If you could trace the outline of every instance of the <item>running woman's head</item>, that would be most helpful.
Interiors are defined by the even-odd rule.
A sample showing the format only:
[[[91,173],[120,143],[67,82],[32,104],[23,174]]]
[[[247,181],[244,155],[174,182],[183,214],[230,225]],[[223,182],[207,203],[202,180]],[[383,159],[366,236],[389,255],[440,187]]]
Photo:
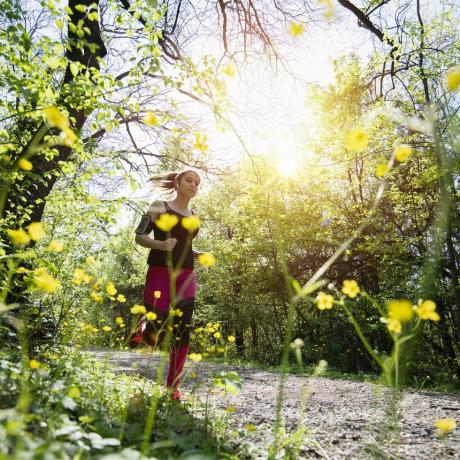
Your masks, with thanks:
[[[161,175],[152,176],[150,180],[155,183],[158,187],[166,192],[171,192],[176,191],[178,196],[183,195],[193,198],[197,194],[201,179],[197,172],[193,170],[185,170],[180,172],[172,172]]]

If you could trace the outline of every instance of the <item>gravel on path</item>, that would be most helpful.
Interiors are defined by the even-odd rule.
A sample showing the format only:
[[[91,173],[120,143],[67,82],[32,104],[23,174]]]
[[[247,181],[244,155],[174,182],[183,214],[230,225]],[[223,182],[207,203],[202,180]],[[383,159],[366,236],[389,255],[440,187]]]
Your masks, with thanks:
[[[282,411],[285,433],[294,433],[301,425],[308,429],[307,441],[302,446],[299,458],[359,459],[378,458],[392,458],[426,460],[447,458],[460,459],[460,426],[442,441],[437,437],[434,421],[441,418],[453,418],[460,424],[460,396],[435,392],[408,390],[403,391],[399,400],[397,414],[399,433],[397,456],[394,442],[389,445],[391,421],[392,417],[389,410],[390,392],[378,385],[345,380],[336,380],[320,377],[310,377],[288,374],[285,381],[284,401]],[[229,416],[231,427],[237,430],[252,424],[257,430],[247,432],[250,449],[248,458],[266,458],[267,447],[273,442],[272,428],[275,417],[275,406],[278,393],[280,373],[242,367],[229,366],[225,369],[236,371],[241,378],[242,390],[235,395],[229,394],[214,401],[217,408],[233,408]],[[159,355],[138,351],[96,350],[90,352],[96,359],[107,359],[117,372],[136,373],[150,379],[155,379]],[[211,381],[213,373],[224,369],[223,365],[202,362],[198,363],[188,362],[182,388],[186,391],[192,389],[194,379],[187,378],[193,370],[197,375],[196,381]],[[205,384],[196,390],[196,394],[203,400],[209,386]]]

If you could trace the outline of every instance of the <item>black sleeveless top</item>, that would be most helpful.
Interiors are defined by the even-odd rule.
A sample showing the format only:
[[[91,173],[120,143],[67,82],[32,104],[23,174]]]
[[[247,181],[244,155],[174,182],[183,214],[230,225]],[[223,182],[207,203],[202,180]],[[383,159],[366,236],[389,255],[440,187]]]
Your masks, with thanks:
[[[175,269],[186,247],[187,238],[193,240],[198,233],[198,229],[193,232],[190,232],[181,225],[181,219],[185,216],[171,209],[165,201],[166,213],[177,216],[179,218],[179,222],[173,227],[169,233],[169,238],[176,238],[177,242],[172,251],[172,263]],[[153,266],[167,266],[167,251],[164,251],[156,249],[151,249],[147,261],[148,265]],[[194,265],[194,259],[192,247],[192,240],[190,241],[184,260],[180,268],[184,268],[193,269]],[[157,227],[156,223],[152,222],[153,226],[154,238],[156,240],[165,241],[168,237],[167,233]]]

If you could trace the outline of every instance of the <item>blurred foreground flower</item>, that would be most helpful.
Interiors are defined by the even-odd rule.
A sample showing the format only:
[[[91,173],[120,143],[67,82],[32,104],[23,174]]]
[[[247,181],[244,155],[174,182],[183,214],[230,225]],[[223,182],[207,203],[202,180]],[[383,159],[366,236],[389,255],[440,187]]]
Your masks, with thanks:
[[[198,150],[203,151],[209,150],[208,149],[207,141],[208,137],[206,133],[195,132],[197,133],[194,133],[195,138],[195,142],[193,146],[193,147]]]
[[[56,127],[62,130],[67,129],[69,124],[67,118],[64,116],[57,107],[49,107],[42,111],[44,117],[49,127]]]
[[[33,169],[33,163],[28,160],[23,158],[18,161],[18,165],[22,170],[29,171]]]
[[[452,418],[445,418],[443,419],[439,419],[435,421],[435,425],[438,430],[440,435],[444,435],[451,431],[453,431],[456,427],[457,426],[456,421]]]
[[[416,314],[423,320],[427,320],[438,321],[440,318],[439,314],[435,311],[436,309],[436,305],[434,301],[428,300],[423,301],[419,299],[418,305],[416,309]]]
[[[35,241],[42,239],[45,235],[45,232],[42,223],[38,222],[33,222],[27,227],[30,238]]]
[[[395,159],[400,162],[404,162],[405,161],[409,158],[412,153],[412,149],[409,145],[405,145],[401,144],[403,145],[398,145],[395,149],[394,153],[395,155]]]
[[[159,218],[155,221],[155,223],[162,231],[167,232],[171,230],[179,221],[179,219],[176,215],[170,214],[164,213],[166,214],[161,214]]]
[[[188,217],[183,217],[181,221],[182,227],[189,231],[190,232],[192,232],[196,230],[200,227],[201,223],[200,218],[197,216],[193,215]]]
[[[15,230],[11,229],[7,229],[7,233],[10,239],[15,246],[25,246],[29,244],[30,242],[30,236],[22,229]]]
[[[156,114],[152,111],[148,111],[145,116],[143,120],[146,125],[151,126],[159,126],[160,124],[160,122]]]
[[[409,300],[403,299],[399,300],[392,300],[388,302],[387,307],[388,314],[388,318],[398,321],[402,323],[409,321],[413,318],[414,312],[412,307],[412,303]]]
[[[455,67],[451,69],[450,69],[447,74],[447,86],[450,92],[456,92],[460,85],[460,67]]]
[[[37,369],[41,367],[41,363],[34,359],[31,359],[29,362],[29,367],[32,369]]]
[[[375,170],[375,175],[380,178],[384,177],[389,171],[389,167],[388,164],[384,163],[382,163],[377,166]]]
[[[357,128],[348,132],[346,145],[349,150],[357,153],[363,151],[367,146],[369,142],[369,136],[365,130],[361,128]]]
[[[302,35],[304,31],[304,24],[295,22],[292,22],[290,25],[289,29],[289,33],[292,37],[296,38]]]
[[[54,292],[59,289],[60,285],[59,281],[54,278],[47,270],[45,267],[41,267],[34,270],[33,281],[36,287],[41,290],[45,292],[50,293]]]
[[[235,73],[235,72],[232,65],[230,63],[228,64],[222,68],[222,73],[226,75],[231,78],[234,77]]]
[[[215,265],[216,260],[214,256],[212,254],[208,253],[202,253],[198,255],[198,262],[202,265],[206,267],[210,267],[214,265]]]
[[[401,332],[402,326],[400,321],[396,319],[386,319],[385,323],[386,321],[388,331],[398,334]]]

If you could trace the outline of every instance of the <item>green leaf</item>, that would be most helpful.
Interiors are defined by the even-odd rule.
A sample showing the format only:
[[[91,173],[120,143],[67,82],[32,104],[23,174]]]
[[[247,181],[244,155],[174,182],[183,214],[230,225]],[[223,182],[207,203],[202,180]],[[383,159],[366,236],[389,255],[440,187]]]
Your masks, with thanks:
[[[239,391],[240,391],[242,387],[240,378],[235,371],[225,372],[226,371],[221,371],[214,374],[214,382],[217,387],[223,388],[231,393],[235,395]]]
[[[73,76],[75,77],[77,76],[79,72],[79,68],[77,63],[73,62],[70,65],[70,70]]]

